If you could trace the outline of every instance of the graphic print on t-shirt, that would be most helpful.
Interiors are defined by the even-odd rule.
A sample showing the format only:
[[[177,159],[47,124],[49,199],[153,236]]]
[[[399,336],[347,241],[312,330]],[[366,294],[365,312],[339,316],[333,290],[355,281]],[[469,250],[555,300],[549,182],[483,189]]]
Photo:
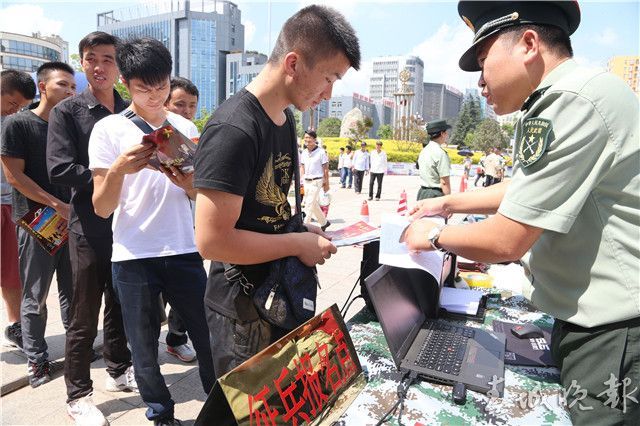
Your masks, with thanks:
[[[284,222],[288,221],[291,215],[287,196],[281,188],[290,182],[289,169],[292,163],[290,154],[283,155],[279,153],[274,162],[273,153],[269,156],[262,174],[256,185],[256,201],[261,204],[273,207],[277,216],[272,216],[264,215],[257,218],[260,221],[270,224],[277,222]],[[280,182],[276,184],[275,170],[279,171]],[[285,225],[281,223],[274,226],[274,232]]]

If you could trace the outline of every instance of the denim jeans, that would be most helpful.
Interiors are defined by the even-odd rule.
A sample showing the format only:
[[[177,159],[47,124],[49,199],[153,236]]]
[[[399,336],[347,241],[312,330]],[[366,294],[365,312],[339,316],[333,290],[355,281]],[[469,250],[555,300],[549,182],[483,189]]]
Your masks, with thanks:
[[[114,289],[121,304],[125,330],[131,349],[136,381],[142,398],[148,407],[146,415],[149,420],[173,417],[174,403],[167,388],[157,360],[161,313],[160,293],[183,319],[197,355],[200,376],[204,391],[209,394],[215,380],[215,376],[209,341],[209,335],[204,308],[204,295],[206,283],[206,275],[201,257],[196,253],[132,260],[112,263]]]
[[[350,189],[352,185],[353,175],[351,169],[348,167],[344,167],[340,169],[340,181],[342,188],[343,186],[344,188],[348,180],[348,186]]]

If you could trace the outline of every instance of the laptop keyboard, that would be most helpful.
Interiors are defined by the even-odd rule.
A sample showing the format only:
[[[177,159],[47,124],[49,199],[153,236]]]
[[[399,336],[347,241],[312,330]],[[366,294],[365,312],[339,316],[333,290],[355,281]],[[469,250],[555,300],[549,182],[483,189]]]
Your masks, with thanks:
[[[436,322],[430,322],[426,324],[427,335],[418,355],[416,359],[416,365],[421,367],[454,375],[459,375],[466,350],[468,338],[469,339],[474,337],[474,330],[467,327],[460,327],[453,325]]]

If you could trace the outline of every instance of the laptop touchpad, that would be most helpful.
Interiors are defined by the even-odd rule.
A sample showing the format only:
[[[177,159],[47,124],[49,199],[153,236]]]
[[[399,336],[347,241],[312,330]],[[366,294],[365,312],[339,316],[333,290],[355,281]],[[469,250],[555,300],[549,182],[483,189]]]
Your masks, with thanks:
[[[475,364],[477,364],[492,367],[496,366],[496,362],[500,357],[500,352],[496,352],[484,349],[486,350],[479,350],[476,357]]]

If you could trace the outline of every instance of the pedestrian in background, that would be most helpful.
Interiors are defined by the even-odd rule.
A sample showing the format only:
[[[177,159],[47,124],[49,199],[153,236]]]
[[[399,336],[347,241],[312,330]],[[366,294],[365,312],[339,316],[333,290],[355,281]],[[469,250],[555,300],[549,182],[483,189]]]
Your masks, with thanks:
[[[386,152],[382,150],[382,141],[378,140],[376,143],[376,148],[370,155],[370,164],[371,162],[369,181],[369,200],[373,200],[373,194],[374,182],[377,182],[376,200],[379,201],[381,196],[383,178],[387,170],[387,165],[388,165]]]
[[[419,155],[418,161],[421,186],[417,195],[417,200],[439,197],[451,193],[450,178],[450,160],[447,153],[443,148],[446,144],[448,140],[451,127],[445,120],[436,120],[428,123],[426,128],[430,138],[429,142],[422,150]]]
[[[370,164],[370,155],[366,149],[367,145],[363,140],[361,143],[361,149],[355,152],[353,158],[352,170],[354,175],[354,189],[355,193],[360,194],[362,190],[362,187],[365,174],[369,174]]]

